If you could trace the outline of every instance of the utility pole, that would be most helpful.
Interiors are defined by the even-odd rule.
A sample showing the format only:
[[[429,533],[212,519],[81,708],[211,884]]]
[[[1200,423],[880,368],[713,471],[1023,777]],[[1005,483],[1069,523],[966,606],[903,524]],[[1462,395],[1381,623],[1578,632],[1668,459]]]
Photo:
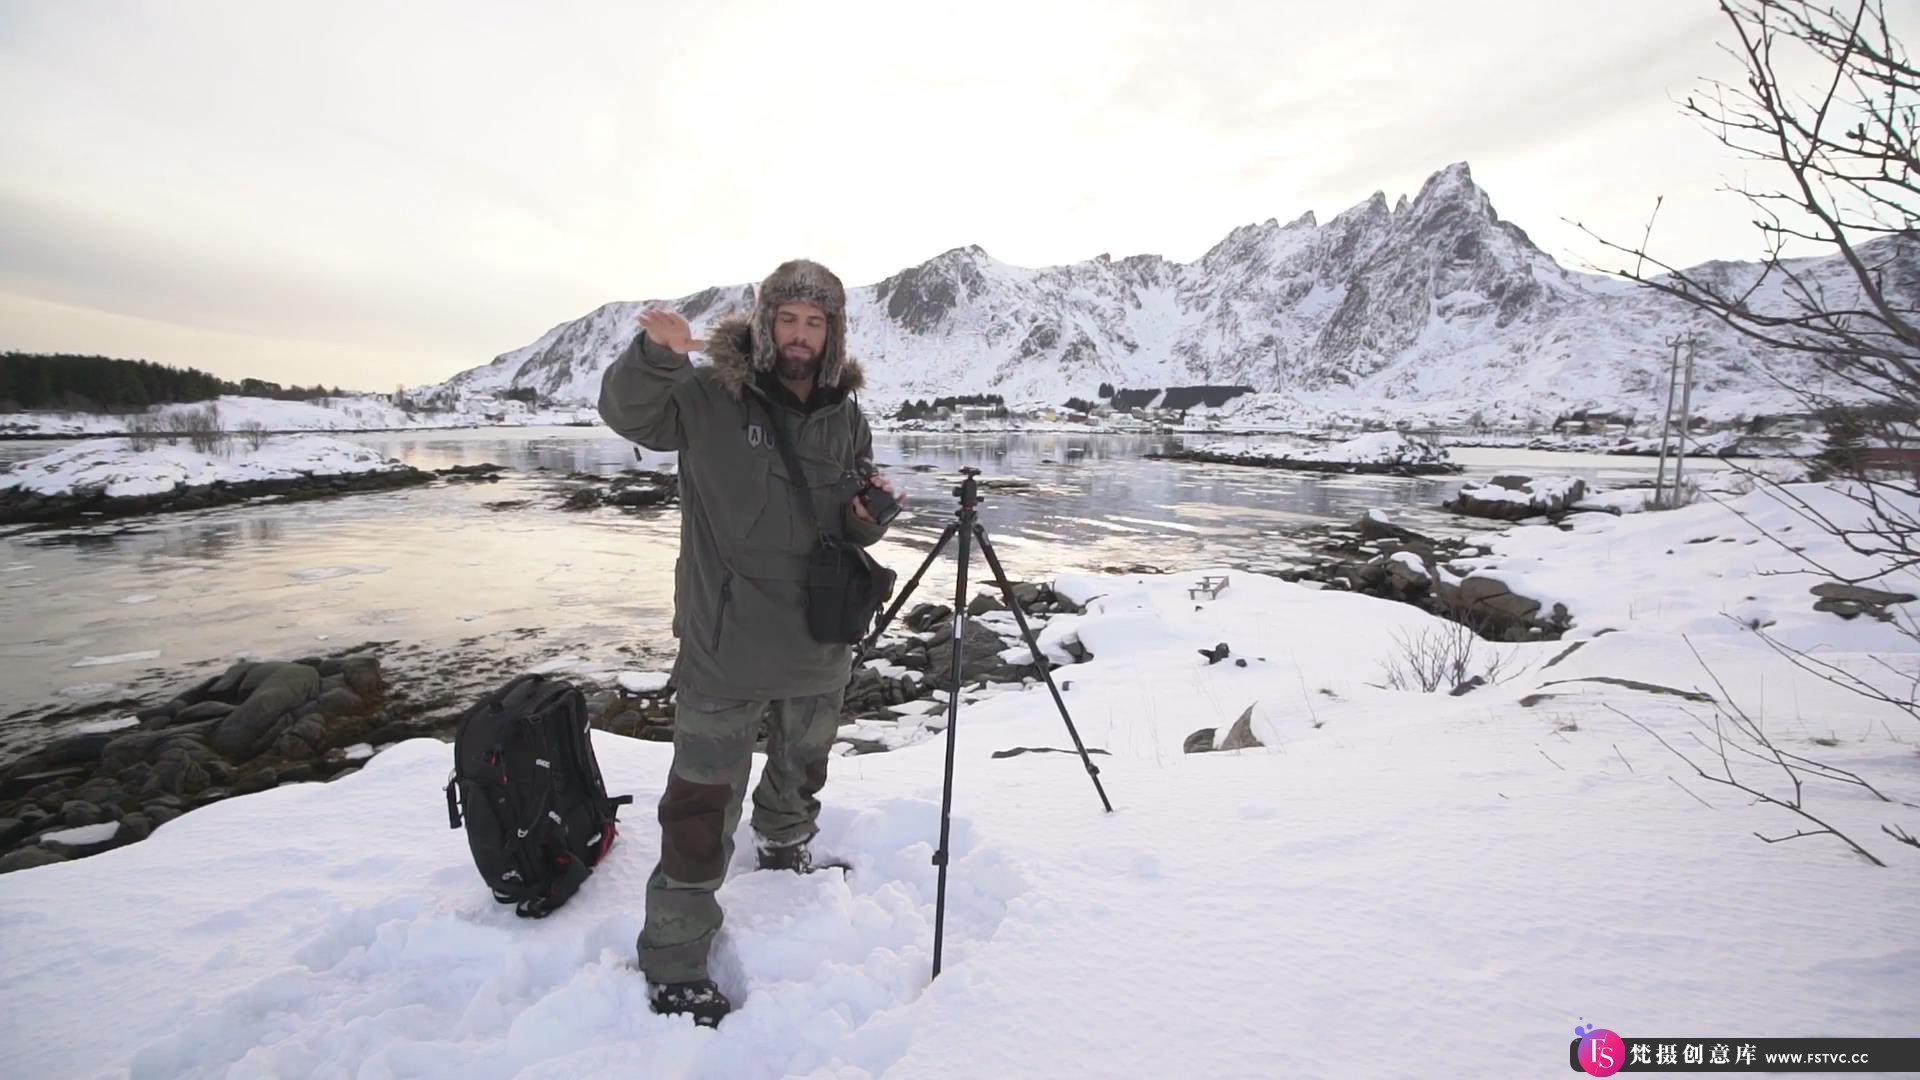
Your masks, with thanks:
[[[1686,453],[1685,446],[1690,430],[1690,402],[1698,335],[1689,333],[1686,343],[1687,347],[1685,366],[1683,376],[1680,431],[1677,439],[1673,496],[1678,499],[1681,491],[1682,475]]]
[[[1679,350],[1683,339],[1677,335],[1668,342],[1673,351],[1669,367],[1669,391],[1665,407],[1661,415],[1662,423],[1661,442],[1654,503],[1655,508],[1662,506],[1664,501],[1663,493],[1671,422],[1679,368]]]
[[[1685,456],[1685,443],[1690,427],[1690,399],[1698,337],[1690,333],[1673,337],[1668,343],[1673,350],[1669,372],[1669,391],[1665,410],[1662,415],[1661,449],[1656,480],[1655,507],[1667,507],[1679,493]],[[1670,496],[1665,482],[1666,464],[1670,442],[1674,442],[1675,460],[1674,478]],[[1680,399],[1679,433],[1674,437],[1674,400],[1677,395]],[[1684,364],[1680,358],[1682,345],[1687,349]]]

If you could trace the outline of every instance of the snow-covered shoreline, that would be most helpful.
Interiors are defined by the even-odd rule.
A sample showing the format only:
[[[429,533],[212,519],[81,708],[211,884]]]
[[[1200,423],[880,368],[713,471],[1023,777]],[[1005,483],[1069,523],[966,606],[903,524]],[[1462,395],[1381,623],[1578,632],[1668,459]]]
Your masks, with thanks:
[[[0,522],[44,521],[85,516],[121,516],[175,509],[198,509],[267,494],[286,495],[308,486],[340,491],[382,489],[427,481],[431,476],[364,446],[316,434],[261,436],[258,441],[229,439],[214,448],[200,449],[187,442],[160,441],[144,448],[125,438],[92,439],[36,457],[8,464],[0,473]]]
[[[586,406],[536,409],[511,399],[477,401],[452,411],[407,411],[379,395],[350,395],[313,401],[293,401],[225,395],[211,402],[165,405],[130,414],[39,411],[24,413],[0,413],[0,439],[58,439],[93,436],[124,436],[131,433],[130,425],[145,421],[165,422],[168,417],[212,405],[217,412],[219,426],[230,432],[243,432],[255,426],[266,433],[420,431],[480,427],[562,426],[600,423],[597,410]]]
[[[1050,1076],[1066,1056],[1086,1075],[1387,1075],[1405,1072],[1407,1048],[1486,1076],[1564,1070],[1572,1025],[1582,1019],[1626,1033],[1910,1035],[1913,950],[1899,943],[1920,913],[1920,858],[1880,832],[1884,824],[1920,833],[1911,719],[1803,673],[1757,638],[1751,626],[1868,679],[1920,670],[1920,651],[1891,624],[1814,609],[1795,554],[1755,537],[1734,509],[1777,531],[1759,493],[1665,512],[1577,517],[1570,531],[1523,525],[1489,534],[1482,568],[1566,603],[1577,615],[1566,641],[1497,645],[1514,675],[1458,696],[1381,688],[1407,643],[1450,626],[1410,606],[1211,566],[1163,576],[1067,575],[1055,586],[1088,610],[1052,621],[1092,655],[1070,669],[1065,699],[1117,809],[1106,816],[1073,755],[994,751],[1071,745],[1044,687],[998,694],[960,711],[945,975],[927,983],[943,743],[834,762],[818,846],[852,860],[852,875],[797,878],[733,867],[714,973],[741,1008],[713,1033],[649,1014],[631,952],[658,837],[650,818],[671,756],[668,746],[595,733],[610,788],[637,796],[616,849],[568,908],[541,922],[518,921],[486,897],[459,834],[432,805],[451,753],[437,740],[400,742],[335,784],[298,784],[197,809],[128,849],[0,877],[0,925],[9,931],[0,992],[34,1007],[9,1013],[0,1070],[10,1075],[388,1074],[438,1070],[465,1075]],[[1807,783],[1807,806],[1889,863],[1875,868],[1830,835],[1763,844],[1798,827],[1793,815],[1700,779],[1653,735],[1710,765],[1715,710],[1756,716],[1780,747],[1860,774],[1894,801],[1840,783]],[[1196,728],[1229,729],[1243,714],[1260,746],[1226,753],[1182,754]],[[1789,535],[1844,574],[1866,570],[1804,524]],[[1736,776],[1765,791],[1793,794],[1779,770],[1732,755]],[[1231,577],[1212,599],[1188,592],[1207,573]],[[1628,683],[1706,694],[1707,704]],[[1218,663],[1196,652],[1231,645]]]
[[[236,433],[256,424],[265,433],[333,432],[362,434],[480,429],[515,430],[542,427],[597,427],[602,423],[595,408],[586,404],[535,409],[515,400],[475,399],[456,411],[410,413],[375,395],[354,395],[318,403],[224,396],[216,402],[221,427]],[[1297,440],[1303,443],[1354,438],[1356,419],[1349,415],[1261,417],[1216,410],[1194,410],[1187,421],[1148,420],[1122,415],[1079,421],[1033,417],[963,420],[893,420],[890,402],[869,403],[869,423],[877,433],[960,435],[1063,434],[1170,437],[1189,442],[1199,439]],[[45,412],[0,414],[0,442],[127,436],[129,422],[142,416],[160,420],[198,405],[171,405],[132,415]],[[1511,448],[1552,452],[1650,456],[1659,454],[1659,439],[1535,432],[1503,435],[1442,431],[1425,437],[1437,446]],[[1820,437],[1803,432],[1771,438],[1724,431],[1690,438],[1689,453],[1768,457],[1803,457],[1819,452]]]
[[[1408,437],[1400,432],[1371,432],[1331,445],[1302,445],[1276,441],[1259,441],[1247,443],[1208,443],[1167,452],[1162,456],[1176,460],[1245,465],[1322,472],[1362,472],[1401,475],[1443,475],[1461,472],[1443,447]]]

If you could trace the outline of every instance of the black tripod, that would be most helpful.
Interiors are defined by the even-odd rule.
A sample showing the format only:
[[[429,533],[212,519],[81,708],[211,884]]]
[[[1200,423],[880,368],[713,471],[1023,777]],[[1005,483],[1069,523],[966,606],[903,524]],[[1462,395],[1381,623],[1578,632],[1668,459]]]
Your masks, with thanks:
[[[939,843],[932,860],[938,871],[932,974],[936,978],[941,970],[950,819],[952,801],[958,707],[962,691],[963,635],[968,603],[967,582],[971,540],[977,539],[1009,609],[1013,615],[1106,812],[1113,812],[1098,776],[1099,771],[1085,749],[1011,585],[978,518],[978,468],[963,467],[961,484],[952,492],[960,499],[956,522],[948,524],[935,546],[855,654],[856,660],[870,652],[884,631],[908,600],[924,574],[957,534],[959,538],[956,592],[952,611],[951,668],[946,738],[947,742]]]

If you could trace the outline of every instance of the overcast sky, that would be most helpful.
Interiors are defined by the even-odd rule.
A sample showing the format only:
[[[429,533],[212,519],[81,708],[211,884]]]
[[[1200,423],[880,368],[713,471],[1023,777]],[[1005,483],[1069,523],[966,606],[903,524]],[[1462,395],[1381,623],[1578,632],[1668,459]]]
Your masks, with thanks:
[[[1380,189],[1395,199],[1450,162],[1465,159],[1499,211],[1568,267],[1606,259],[1562,217],[1631,241],[1664,194],[1654,247],[1680,263],[1758,254],[1743,202],[1714,188],[1746,169],[1673,105],[1704,74],[1729,76],[1726,23],[1708,0],[1518,0],[1210,3],[1201,0],[807,3],[325,3],[6,0],[0,4],[0,348],[134,355],[239,376],[383,390],[446,378],[612,300],[677,297],[710,285],[756,281],[783,258],[813,256],[860,286],[965,243],[1022,266],[1149,252],[1191,261],[1239,224],[1315,211],[1322,221]]]

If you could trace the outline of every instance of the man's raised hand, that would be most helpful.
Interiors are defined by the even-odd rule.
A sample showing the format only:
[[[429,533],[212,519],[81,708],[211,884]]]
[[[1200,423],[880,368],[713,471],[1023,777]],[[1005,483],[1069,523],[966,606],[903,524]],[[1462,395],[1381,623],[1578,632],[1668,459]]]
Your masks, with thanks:
[[[683,354],[704,347],[704,342],[694,339],[688,322],[678,313],[668,309],[648,309],[639,316],[641,327],[652,341],[670,350]]]

